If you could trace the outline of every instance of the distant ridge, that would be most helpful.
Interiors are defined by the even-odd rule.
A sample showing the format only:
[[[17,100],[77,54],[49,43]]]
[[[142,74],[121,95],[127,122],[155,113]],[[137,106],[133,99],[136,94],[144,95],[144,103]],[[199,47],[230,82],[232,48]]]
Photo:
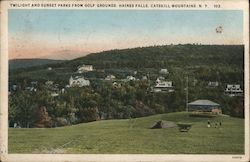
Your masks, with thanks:
[[[175,67],[182,67],[203,66],[207,66],[223,64],[232,66],[234,65],[238,67],[239,65],[243,65],[244,55],[244,45],[209,45],[183,44],[178,45],[167,45],[155,46],[141,47],[122,49],[116,49],[104,51],[93,53],[64,62],[62,66],[67,67],[74,68],[82,64],[91,64],[100,69],[113,68],[152,68]],[[243,66],[240,67],[243,68]]]
[[[11,59],[13,60],[9,60],[9,69],[27,68],[30,67],[42,65],[49,64],[53,64],[62,62],[65,60],[60,60],[44,59]]]

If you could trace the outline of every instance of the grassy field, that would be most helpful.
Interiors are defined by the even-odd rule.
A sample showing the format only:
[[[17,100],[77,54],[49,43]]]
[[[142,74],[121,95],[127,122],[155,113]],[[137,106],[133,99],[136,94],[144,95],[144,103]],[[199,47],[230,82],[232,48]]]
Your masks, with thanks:
[[[105,153],[119,154],[127,153],[132,154],[137,153],[144,154],[178,154],[182,153],[187,154],[244,154],[244,120],[236,118],[221,116],[209,119],[212,123],[216,121],[222,121],[222,127],[218,128],[206,128],[207,118],[190,117],[186,112],[176,113],[163,114],[128,120],[107,120],[81,124],[67,127],[39,129],[38,128],[26,129],[9,129],[9,153]],[[176,122],[187,122],[193,124],[189,132],[179,132],[178,127],[161,129],[149,129],[153,124],[160,120],[164,120]]]

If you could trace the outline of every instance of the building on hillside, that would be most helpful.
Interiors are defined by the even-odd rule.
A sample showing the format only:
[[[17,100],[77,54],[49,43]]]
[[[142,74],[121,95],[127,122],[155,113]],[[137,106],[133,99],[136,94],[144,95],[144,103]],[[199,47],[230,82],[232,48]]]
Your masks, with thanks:
[[[162,74],[169,74],[169,71],[166,69],[161,69],[159,73]]]
[[[31,81],[30,83],[33,87],[38,85],[38,81]]]
[[[107,75],[105,79],[106,80],[113,80],[117,78],[113,75]]]
[[[126,81],[135,81],[137,79],[133,76],[127,76],[126,79]]]
[[[36,92],[37,90],[37,88],[28,86],[29,87],[24,88],[26,89],[26,91],[32,92]]]
[[[65,93],[65,89],[63,87],[61,90],[62,95],[63,94]]]
[[[156,82],[160,82],[165,80],[165,77],[161,76],[159,76],[156,80]]]
[[[209,81],[208,84],[209,87],[218,87],[219,86],[219,82],[217,81]]]
[[[81,73],[92,71],[93,71],[93,66],[91,65],[86,65],[82,64],[84,65],[78,67],[78,71],[76,72]]]
[[[51,97],[55,97],[59,96],[59,93],[55,92],[52,92],[51,95]]]
[[[30,84],[30,86],[25,87],[25,89],[26,91],[35,92],[37,91],[37,87],[38,83],[37,81],[31,81]]]
[[[155,86],[153,88],[153,92],[173,92],[174,90],[172,81],[165,81],[165,78],[161,77],[163,78],[158,77],[160,78],[157,78]]]
[[[90,81],[85,79],[83,78],[85,77],[80,77],[78,76],[73,78],[72,75],[69,80],[69,87],[78,87],[89,86],[90,85]]]
[[[14,91],[17,91],[18,87],[16,84],[13,84],[11,88],[13,88],[10,90]]]
[[[121,83],[115,82],[112,83],[113,87],[117,88],[121,87]]]
[[[198,100],[188,103],[188,111],[191,112],[209,112],[213,114],[222,114],[222,111],[219,104],[209,100]]]
[[[243,91],[240,86],[241,85],[235,84],[228,84],[224,92],[225,92],[226,95],[231,96],[242,96],[243,95]]]
[[[45,85],[48,86],[52,86],[54,83],[55,82],[49,80],[45,82]]]

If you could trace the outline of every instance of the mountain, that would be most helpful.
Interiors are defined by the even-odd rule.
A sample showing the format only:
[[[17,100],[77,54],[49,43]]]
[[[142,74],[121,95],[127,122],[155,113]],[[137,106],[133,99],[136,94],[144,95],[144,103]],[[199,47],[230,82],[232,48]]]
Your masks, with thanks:
[[[90,53],[91,52],[85,51],[69,50],[59,50],[61,51],[57,51],[53,53],[48,54],[40,58],[43,58],[55,60],[71,60],[79,57],[83,57]]]
[[[198,66],[215,65],[216,66],[220,64],[234,66],[241,66],[243,69],[244,55],[244,46],[240,45],[195,45],[187,44],[185,45],[169,45],[159,46],[141,47],[129,49],[113,50],[90,54],[84,57],[77,58],[66,63],[62,66],[77,66],[84,63],[87,64],[93,64],[97,68],[147,68],[151,68],[176,67],[187,67]]]
[[[24,68],[37,66],[49,64],[53,64],[63,62],[63,60],[59,60],[43,59],[11,59],[13,60],[9,60],[9,68],[11,69],[15,69]]]

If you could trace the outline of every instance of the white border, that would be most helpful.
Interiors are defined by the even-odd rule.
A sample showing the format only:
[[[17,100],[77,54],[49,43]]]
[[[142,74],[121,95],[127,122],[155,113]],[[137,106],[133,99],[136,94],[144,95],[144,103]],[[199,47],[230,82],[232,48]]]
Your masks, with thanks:
[[[140,0],[134,1],[129,0],[125,1],[100,1],[102,0],[90,1],[79,0],[77,1],[55,1],[51,0],[46,3],[117,3],[115,4],[124,3],[145,3],[149,4],[156,3],[178,3],[180,4],[185,3],[208,4],[209,6],[213,6],[213,4],[219,4],[223,7],[220,9],[230,10],[228,9],[239,10],[244,10],[244,29],[245,61],[245,99],[245,155],[214,155],[190,154],[186,155],[180,154],[170,154],[166,155],[160,154],[152,154],[154,155],[146,154],[97,154],[52,154],[8,154],[8,121],[7,123],[8,115],[8,70],[8,9],[10,9],[10,3],[16,2],[19,3],[27,3],[31,2],[38,3],[45,3],[46,1],[31,1],[1,1],[1,39],[0,72],[0,93],[1,91],[0,100],[1,105],[0,114],[0,160],[5,161],[18,161],[22,162],[41,161],[77,161],[90,161],[94,162],[98,161],[109,162],[109,161],[126,162],[131,161],[136,162],[143,161],[147,162],[156,161],[160,162],[167,161],[175,162],[180,161],[190,161],[194,162],[198,161],[201,162],[212,161],[229,162],[250,161],[249,156],[249,4],[247,0],[240,0],[236,1],[226,0],[225,1],[219,0],[202,1],[196,0],[192,1],[188,0],[184,1],[183,0],[169,1],[145,1],[147,0],[139,1]],[[190,10],[189,8],[168,8],[167,10]],[[206,8],[206,10],[218,10],[218,8]],[[190,8],[193,10],[201,10],[201,8]],[[166,10],[161,8],[152,8],[157,10]],[[117,9],[115,8],[98,8],[101,9]],[[20,9],[30,9],[29,7],[19,8]],[[55,8],[58,9],[73,9],[71,8]],[[31,9],[46,9],[37,7]],[[83,8],[86,9],[97,9],[95,8]],[[82,8],[72,8],[75,9],[84,9]],[[139,10],[144,8],[135,8]],[[130,8],[122,8],[126,10]],[[48,9],[55,9],[53,8],[45,8]]]

